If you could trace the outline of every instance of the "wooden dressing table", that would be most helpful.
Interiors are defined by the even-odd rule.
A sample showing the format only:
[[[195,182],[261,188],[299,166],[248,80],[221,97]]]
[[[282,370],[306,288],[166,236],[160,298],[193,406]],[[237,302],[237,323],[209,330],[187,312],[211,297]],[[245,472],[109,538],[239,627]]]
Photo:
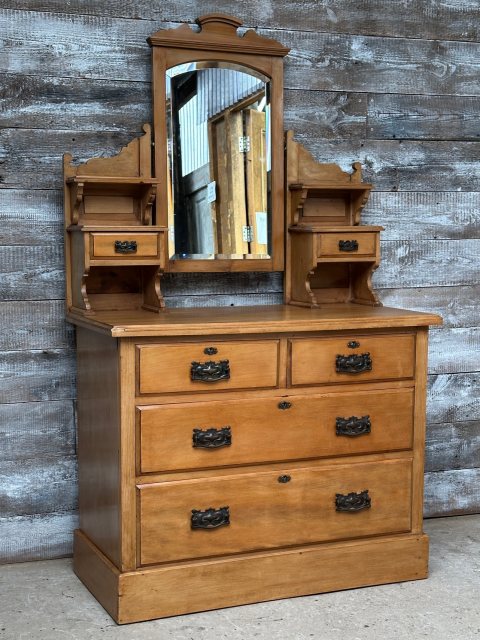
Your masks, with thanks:
[[[428,539],[422,528],[426,374],[428,325],[441,323],[439,316],[382,307],[371,286],[371,275],[379,263],[379,227],[360,227],[360,214],[372,186],[362,183],[358,164],[350,175],[334,165],[319,165],[288,134],[285,157],[282,118],[282,65],[287,49],[250,31],[240,39],[236,32],[241,23],[227,16],[213,15],[199,19],[199,33],[186,26],[153,35],[155,156],[152,170],[150,127],[114,158],[96,158],[76,168],[65,158],[65,205],[68,320],[77,326],[79,495],[80,529],[75,532],[74,570],[118,624],[260,601],[427,577]],[[286,305],[190,309],[165,309],[160,282],[165,271],[284,270]],[[229,104],[209,102],[192,116],[189,111],[204,89],[222,82],[234,96]],[[206,162],[197,168],[187,153],[196,145],[193,122],[209,139]]]

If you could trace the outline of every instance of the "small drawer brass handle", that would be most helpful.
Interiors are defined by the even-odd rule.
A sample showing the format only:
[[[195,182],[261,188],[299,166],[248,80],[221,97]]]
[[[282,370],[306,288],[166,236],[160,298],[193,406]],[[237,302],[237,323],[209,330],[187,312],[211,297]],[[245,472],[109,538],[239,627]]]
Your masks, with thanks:
[[[210,428],[203,430],[197,428],[193,429],[192,439],[194,448],[215,449],[231,445],[232,441],[231,426],[226,426],[221,428]]]
[[[114,243],[114,247],[115,253],[125,254],[136,253],[137,251],[137,242],[134,240],[128,241],[124,241],[116,240]]]
[[[291,408],[292,407],[292,403],[285,401],[281,401],[283,402],[278,403],[278,408],[281,410],[286,410]]]
[[[360,418],[353,416],[348,418],[338,417],[336,419],[336,436],[344,436],[353,437],[371,433],[371,425],[370,416],[367,415]]]
[[[361,354],[339,355],[336,356],[336,373],[352,373],[356,374],[372,370],[372,360],[369,352]]]
[[[218,353],[218,349],[215,347],[206,347],[204,350],[204,354],[209,355],[214,355]]]
[[[353,252],[358,250],[358,241],[356,240],[340,240],[339,243],[339,250],[345,252]]]
[[[191,522],[191,529],[213,529],[230,524],[230,518],[229,507],[227,506],[215,509],[211,507],[203,511],[192,509]]]
[[[278,482],[283,484],[286,483],[290,482],[291,478],[291,476],[289,475],[280,475],[278,478]]]
[[[203,363],[195,361],[191,362],[191,380],[196,381],[207,382],[207,383],[230,379],[230,373],[229,360],[216,361],[208,361]]]
[[[371,499],[368,493],[368,489],[358,493],[352,492],[345,495],[336,493],[335,503],[336,511],[347,512],[357,512],[371,507]]]

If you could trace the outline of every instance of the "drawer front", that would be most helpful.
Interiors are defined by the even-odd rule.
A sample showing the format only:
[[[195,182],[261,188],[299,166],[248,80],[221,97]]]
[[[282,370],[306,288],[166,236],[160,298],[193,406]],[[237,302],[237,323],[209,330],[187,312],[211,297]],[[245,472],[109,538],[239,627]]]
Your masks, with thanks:
[[[307,396],[294,396],[286,398],[258,398],[222,402],[186,403],[177,405],[149,406],[137,408],[140,439],[140,472],[145,473],[184,469],[208,468],[244,464],[408,449],[412,447],[413,403],[414,389],[401,390]]]
[[[319,234],[317,238],[318,253],[318,257],[329,256],[347,257],[352,256],[375,256],[376,252],[376,243],[377,233],[353,233],[346,230],[345,233],[327,234]]]
[[[107,258],[122,259],[126,260],[138,258],[159,258],[159,235],[155,233],[92,233],[91,250],[91,254],[92,258]]]
[[[140,486],[138,490],[140,513],[140,564],[149,564],[191,558],[196,558],[293,545],[406,531],[411,528],[410,506],[411,492],[411,460],[392,460],[380,462],[362,463],[316,468],[286,468],[281,472],[272,470],[260,473],[243,474],[231,477],[172,482]]]
[[[394,335],[354,335],[345,337],[300,339],[291,339],[291,386],[357,382],[392,379],[412,378],[414,374],[415,360],[415,336],[411,334],[398,334]]]
[[[242,341],[172,344],[138,345],[138,376],[139,392],[143,394],[181,392],[186,391],[202,392],[226,389],[261,388],[277,387],[278,383],[278,339],[264,341]]]

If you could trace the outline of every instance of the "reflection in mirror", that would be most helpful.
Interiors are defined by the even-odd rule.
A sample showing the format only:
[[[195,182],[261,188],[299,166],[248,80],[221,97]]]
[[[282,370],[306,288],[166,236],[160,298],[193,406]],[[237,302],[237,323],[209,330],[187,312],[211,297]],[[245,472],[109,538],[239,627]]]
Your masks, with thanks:
[[[270,186],[271,164],[270,125],[270,86],[268,78],[243,66],[219,62],[196,62],[179,65],[167,70],[166,97],[168,143],[169,225],[169,254],[172,259],[258,259],[271,257],[271,209]]]

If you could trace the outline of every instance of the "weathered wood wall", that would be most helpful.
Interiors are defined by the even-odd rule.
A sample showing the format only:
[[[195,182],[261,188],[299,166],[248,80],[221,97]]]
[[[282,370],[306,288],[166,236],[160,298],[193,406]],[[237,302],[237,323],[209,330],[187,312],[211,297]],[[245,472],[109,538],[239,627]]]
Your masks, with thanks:
[[[71,149],[77,160],[117,152],[151,117],[149,33],[205,13],[221,11],[239,16],[249,26],[293,48],[286,62],[286,123],[320,160],[339,162],[345,167],[357,159],[365,165],[365,177],[376,185],[364,222],[385,225],[382,265],[375,279],[385,304],[435,311],[445,316],[445,326],[432,332],[429,387],[426,515],[480,512],[480,409],[479,330],[480,84],[479,3],[475,0],[357,0],[272,0],[176,1],[47,0],[0,0],[0,31],[3,39],[0,60],[2,108],[0,114],[0,286],[3,329],[0,335],[0,562],[61,556],[71,552],[71,533],[76,521],[74,406],[75,391],[74,332],[63,320],[63,288],[61,154]],[[166,290],[169,305],[227,305],[276,303],[282,301],[282,275],[245,275],[167,277]]]

